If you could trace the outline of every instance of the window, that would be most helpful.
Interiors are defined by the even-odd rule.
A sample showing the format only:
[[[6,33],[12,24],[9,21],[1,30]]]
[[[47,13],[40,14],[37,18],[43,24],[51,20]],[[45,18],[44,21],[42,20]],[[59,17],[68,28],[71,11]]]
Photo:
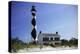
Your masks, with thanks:
[[[43,37],[43,41],[49,41],[49,38],[47,37]]]
[[[56,37],[55,40],[58,41],[61,39],[58,37]]]
[[[53,40],[53,37],[51,37],[50,40]]]

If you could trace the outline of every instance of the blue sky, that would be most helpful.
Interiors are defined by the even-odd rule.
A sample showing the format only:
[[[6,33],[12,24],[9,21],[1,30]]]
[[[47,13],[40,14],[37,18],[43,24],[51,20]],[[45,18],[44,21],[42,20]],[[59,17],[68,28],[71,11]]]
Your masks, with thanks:
[[[36,6],[36,10],[37,10],[36,14],[36,18],[37,26],[36,24],[37,28],[37,32],[38,34],[40,30],[44,33],[55,33],[57,30],[61,36],[61,39],[69,39],[73,37],[77,38],[78,34],[77,36],[78,31],[77,33],[78,27],[77,29],[78,25],[78,22],[77,24],[78,18],[78,6],[76,5],[60,4],[55,4],[41,3],[24,2],[17,2],[15,1],[13,2],[12,3],[11,9],[12,7],[11,14],[11,33],[13,38],[17,37],[21,40],[25,42],[33,41],[32,40],[31,33],[32,27],[31,22],[32,18],[31,11],[31,6],[34,5]]]

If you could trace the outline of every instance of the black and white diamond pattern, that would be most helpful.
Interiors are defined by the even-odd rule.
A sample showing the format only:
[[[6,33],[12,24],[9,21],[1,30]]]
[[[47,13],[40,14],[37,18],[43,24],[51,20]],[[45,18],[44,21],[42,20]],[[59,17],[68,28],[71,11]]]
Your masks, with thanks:
[[[34,40],[35,40],[37,35],[36,34],[36,27],[35,29],[36,25],[36,21],[35,16],[36,18],[36,13],[35,6],[32,6],[31,13],[32,11],[32,17],[33,15],[31,23],[32,25],[32,29],[31,34]]]

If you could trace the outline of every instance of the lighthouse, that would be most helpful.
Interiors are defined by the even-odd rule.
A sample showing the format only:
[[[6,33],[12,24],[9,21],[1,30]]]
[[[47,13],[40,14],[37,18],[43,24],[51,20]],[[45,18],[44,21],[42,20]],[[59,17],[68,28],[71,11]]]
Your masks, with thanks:
[[[31,25],[32,23],[32,28],[31,35],[34,41],[35,44],[36,42],[37,33],[36,30],[36,11],[35,6],[32,6],[31,12],[32,16]]]

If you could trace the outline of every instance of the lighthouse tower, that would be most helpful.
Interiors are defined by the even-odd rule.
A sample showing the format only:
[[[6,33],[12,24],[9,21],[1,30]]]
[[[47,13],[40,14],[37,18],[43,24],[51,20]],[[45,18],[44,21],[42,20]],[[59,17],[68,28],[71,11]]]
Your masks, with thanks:
[[[37,33],[36,30],[36,11],[35,6],[32,6],[31,12],[32,16],[32,21],[31,19],[32,28],[31,35],[33,38],[35,44],[36,42]]]

